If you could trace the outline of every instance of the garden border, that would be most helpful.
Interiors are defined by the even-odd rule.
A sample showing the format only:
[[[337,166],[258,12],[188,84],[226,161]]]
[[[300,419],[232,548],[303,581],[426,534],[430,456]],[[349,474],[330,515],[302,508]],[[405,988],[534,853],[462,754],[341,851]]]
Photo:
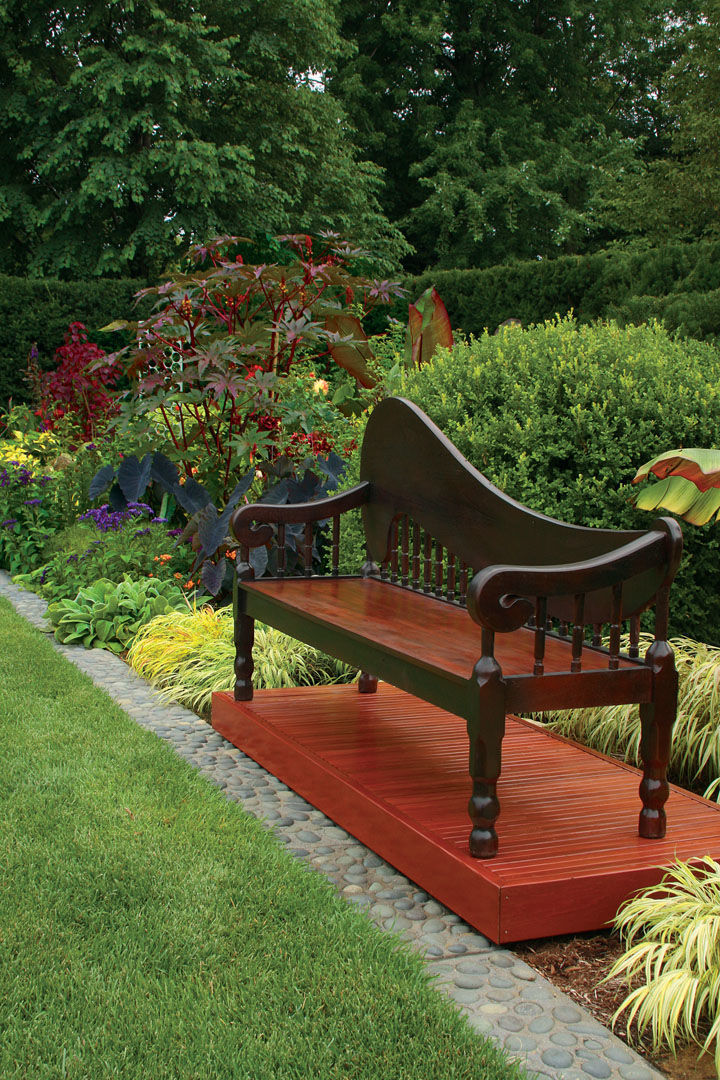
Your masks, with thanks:
[[[52,638],[54,648],[87,675],[139,724],[172,744],[176,752],[268,826],[291,853],[328,877],[343,897],[361,909],[383,929],[397,932],[410,947],[424,954],[428,971],[476,1030],[500,1043],[532,1073],[571,1080],[660,1080],[663,1076],[604,1026],[505,947],[493,945],[364,846],[219,735],[204,721],[182,706],[162,703],[148,683],[110,652],[60,644]],[[31,625],[47,633],[45,600],[13,585],[7,572],[0,570],[0,592]]]

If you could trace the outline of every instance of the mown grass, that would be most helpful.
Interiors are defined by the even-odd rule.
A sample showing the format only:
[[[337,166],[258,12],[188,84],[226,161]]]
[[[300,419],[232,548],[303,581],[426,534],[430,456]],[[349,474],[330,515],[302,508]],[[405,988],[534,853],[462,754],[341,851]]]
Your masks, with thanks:
[[[470,1028],[428,984],[419,959],[403,951],[338,898],[324,879],[308,872],[265,831],[154,736],[140,729],[2,601],[0,607],[0,1074],[3,1080],[102,1080],[107,1077],[199,1080],[285,1078],[516,1078],[522,1074]]]

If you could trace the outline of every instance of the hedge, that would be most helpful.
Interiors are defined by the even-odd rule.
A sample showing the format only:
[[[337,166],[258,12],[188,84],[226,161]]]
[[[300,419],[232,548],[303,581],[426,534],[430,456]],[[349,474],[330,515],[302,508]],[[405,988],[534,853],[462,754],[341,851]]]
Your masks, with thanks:
[[[404,282],[413,300],[431,284],[436,286],[448,310],[453,325],[469,335],[492,331],[509,318],[518,319],[526,326],[572,311],[581,324],[598,318],[613,319],[620,324],[638,324],[656,318],[669,330],[711,341],[720,335],[720,241],[690,244],[674,244],[655,249],[630,251],[618,248],[590,255],[560,257],[549,260],[519,262],[478,270],[430,271]]]
[[[659,326],[620,328],[614,324],[579,325],[566,318],[525,330],[510,328],[455,347],[407,376],[402,392],[425,410],[462,453],[504,492],[536,510],[575,524],[620,528],[648,528],[654,516],[638,510],[631,503],[631,481],[638,466],[660,452],[680,446],[716,446],[720,424],[720,352],[710,344],[693,341],[675,341]],[[671,594],[672,632],[720,645],[720,531],[715,524],[702,529],[683,523],[686,554]]]
[[[119,334],[98,334],[99,329],[115,319],[132,317],[134,293],[148,284],[144,281],[129,279],[96,279],[80,282],[70,282],[51,279],[30,279],[0,275],[0,406],[6,406],[10,397],[16,402],[27,400],[28,388],[23,378],[32,344],[37,343],[40,366],[46,370],[54,366],[54,351],[63,343],[64,335],[70,322],[79,321],[86,325],[91,338],[109,352],[124,343]]]

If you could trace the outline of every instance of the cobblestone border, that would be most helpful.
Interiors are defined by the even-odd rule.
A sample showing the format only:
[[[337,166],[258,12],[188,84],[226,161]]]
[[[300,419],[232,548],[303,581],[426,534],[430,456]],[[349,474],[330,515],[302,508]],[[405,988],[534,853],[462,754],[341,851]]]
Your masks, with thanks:
[[[328,877],[342,895],[385,930],[396,933],[423,955],[439,991],[448,995],[475,1029],[499,1042],[533,1074],[567,1080],[661,1080],[663,1076],[595,1019],[505,947],[496,946],[423,891],[235,747],[192,712],[180,706],[162,703],[149,685],[117,657],[106,651],[63,645],[52,639],[55,648],[113,698],[138,724],[171,743],[176,751],[248,811],[266,824],[291,853]],[[15,587],[6,572],[0,571],[0,592],[32,626],[47,632],[46,603],[38,596]]]

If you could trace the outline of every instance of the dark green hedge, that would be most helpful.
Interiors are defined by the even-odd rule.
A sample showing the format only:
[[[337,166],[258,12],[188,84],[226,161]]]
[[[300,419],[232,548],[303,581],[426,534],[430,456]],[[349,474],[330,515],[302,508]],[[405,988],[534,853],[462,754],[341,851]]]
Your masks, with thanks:
[[[129,279],[97,279],[80,282],[68,282],[51,279],[29,279],[0,275],[0,406],[5,406],[11,397],[16,403],[27,399],[28,388],[23,379],[31,346],[37,342],[40,366],[46,370],[54,366],[54,352],[63,342],[64,335],[70,322],[78,321],[86,325],[91,339],[110,352],[125,342],[118,334],[98,334],[101,328],[115,319],[133,317],[133,297],[147,282]]]
[[[493,331],[508,318],[517,318],[526,326],[572,311],[581,324],[599,318],[614,319],[621,324],[638,324],[657,317],[669,330],[711,341],[720,335],[720,242],[703,242],[694,244],[678,244],[642,251],[616,249],[585,256],[568,256],[547,260],[515,263],[480,270],[430,271],[406,282],[412,300],[434,283],[448,310],[453,326],[475,336],[487,329]]]
[[[467,345],[460,345],[407,376],[402,392],[423,408],[464,455],[503,491],[536,510],[571,523],[616,528],[647,528],[655,516],[638,510],[631,504],[631,481],[638,467],[657,454],[681,446],[716,446],[720,426],[720,351],[709,343],[672,340],[661,327],[618,327],[612,323],[577,326],[568,318],[523,330],[510,327],[495,335],[485,334]],[[672,632],[720,645],[720,530],[716,524],[701,528],[682,523],[686,553],[671,596]]]

